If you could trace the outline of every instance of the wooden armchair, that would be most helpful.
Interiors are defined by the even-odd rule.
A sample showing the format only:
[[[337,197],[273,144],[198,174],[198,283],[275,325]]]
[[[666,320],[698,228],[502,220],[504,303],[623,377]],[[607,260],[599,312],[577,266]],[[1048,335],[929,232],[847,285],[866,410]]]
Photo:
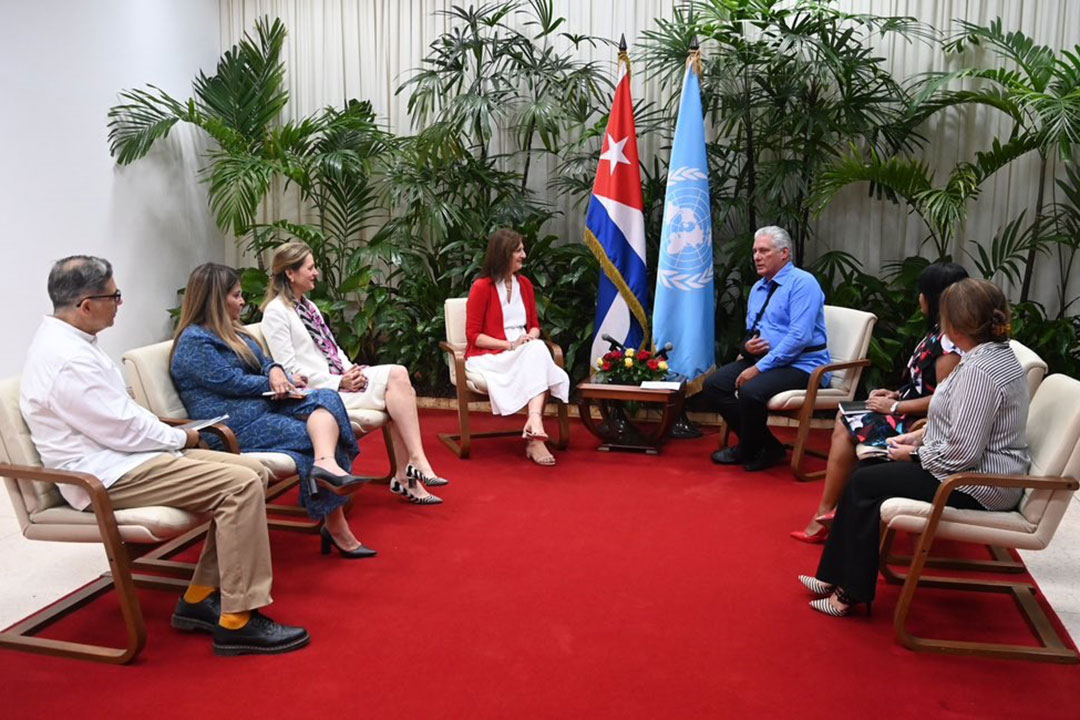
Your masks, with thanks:
[[[998,568],[995,561],[930,558],[931,547],[937,538],[994,546],[1032,550],[1044,549],[1050,542],[1079,484],[1076,478],[1080,473],[1080,381],[1060,374],[1047,377],[1039,386],[1030,404],[1027,431],[1032,460],[1029,476],[980,475],[973,473],[958,473],[941,484],[932,503],[894,497],[881,504],[881,516],[884,529],[880,556],[881,571],[888,582],[903,585],[894,618],[895,633],[902,645],[913,650],[1066,663],[1080,662],[1076,651],[1067,647],[1035,600],[1036,587],[1028,583],[923,575],[928,564],[984,573],[1008,568]],[[916,637],[906,628],[915,594],[919,587],[927,587],[1010,594],[1041,641],[1041,647]],[[953,509],[944,505],[955,486],[974,485],[1025,488],[1018,510],[1003,512]],[[919,535],[914,556],[903,558],[889,555],[898,530]],[[903,561],[910,562],[907,574],[896,573],[890,565]]]
[[[769,413],[796,417],[798,424],[797,436],[793,445],[790,466],[792,472],[799,481],[815,480],[824,476],[824,471],[807,472],[803,468],[804,456],[808,454],[824,458],[827,454],[808,448],[806,444],[810,429],[810,422],[815,411],[836,411],[840,403],[853,400],[863,369],[869,366],[868,351],[876,316],[871,313],[844,307],[825,305],[824,310],[831,362],[811,373],[806,389],[784,391],[771,398],[766,406]],[[826,373],[832,373],[830,384],[826,387],[821,387],[821,377]],[[722,442],[727,443],[727,431]]]
[[[0,647],[52,655],[119,664],[130,662],[138,655],[146,643],[146,629],[135,587],[181,590],[188,585],[195,565],[173,561],[167,558],[204,538],[210,518],[169,507],[148,507],[114,510],[105,487],[91,474],[44,469],[19,410],[19,377],[0,380],[0,469],[23,533],[27,539],[69,542],[98,542],[103,543],[111,571],[84,587],[0,633]],[[126,633],[126,644],[120,648],[38,637],[34,634],[115,588]],[[81,486],[91,497],[89,511],[78,511],[67,505],[57,490],[60,483]]]
[[[176,390],[169,372],[169,357],[173,341],[165,341],[127,351],[122,358],[134,400],[167,422],[185,421],[187,412]],[[273,504],[269,502],[296,486],[299,481],[295,464],[291,457],[285,453],[253,452],[244,454],[256,459],[270,471],[270,484],[266,492],[269,527],[304,532],[318,532],[319,523],[308,518],[304,509],[294,505]],[[227,452],[239,453],[241,450],[231,433],[220,436]]]
[[[465,367],[466,333],[466,298],[450,298],[445,301],[445,314],[446,340],[440,343],[440,348],[445,352],[451,380],[457,391],[458,410],[460,434],[439,433],[439,439],[460,458],[469,458],[472,439],[480,437],[501,437],[520,436],[521,430],[472,433],[470,428],[469,403],[483,401],[487,396],[486,385],[480,376],[468,373]],[[567,404],[556,403],[558,422],[558,438],[554,444],[557,449],[566,449],[569,439],[569,427]],[[550,341],[545,340],[558,367],[564,367],[564,357],[561,347]]]

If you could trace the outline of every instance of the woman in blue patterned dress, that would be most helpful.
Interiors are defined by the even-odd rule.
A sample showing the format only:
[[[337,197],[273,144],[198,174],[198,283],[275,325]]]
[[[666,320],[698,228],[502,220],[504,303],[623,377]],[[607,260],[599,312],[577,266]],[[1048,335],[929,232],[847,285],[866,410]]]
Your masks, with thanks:
[[[867,402],[868,412],[852,417],[838,412],[830,447],[823,490],[816,513],[804,530],[789,533],[797,540],[814,544],[824,543],[828,535],[828,529],[819,518],[828,521],[836,507],[857,461],[856,450],[859,443],[883,447],[887,439],[907,432],[915,418],[925,416],[936,386],[948,376],[960,361],[959,352],[940,328],[939,307],[940,297],[945,288],[969,276],[964,267],[954,263],[933,263],[924,269],[918,279],[920,308],[927,321],[928,332],[915,349],[905,369],[905,381],[898,390],[876,389],[870,392]]]
[[[282,452],[294,459],[300,476],[300,501],[311,517],[322,520],[322,551],[327,554],[332,543],[344,557],[372,557],[376,552],[362,545],[352,533],[341,510],[346,500],[337,493],[365,481],[346,472],[359,451],[346,411],[337,393],[329,390],[306,391],[298,398],[298,379],[291,378],[265,355],[257,342],[246,332],[239,320],[244,302],[236,270],[210,262],[193,270],[185,292],[169,368],[180,396],[190,417],[211,417],[228,412],[227,423],[244,451]]]

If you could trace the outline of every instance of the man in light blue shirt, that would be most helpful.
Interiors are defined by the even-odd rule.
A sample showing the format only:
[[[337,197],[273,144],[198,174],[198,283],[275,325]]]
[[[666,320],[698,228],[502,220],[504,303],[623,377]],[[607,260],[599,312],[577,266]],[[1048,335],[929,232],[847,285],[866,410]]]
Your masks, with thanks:
[[[762,277],[751,289],[748,301],[745,343],[738,358],[715,371],[705,382],[703,393],[739,437],[739,444],[713,453],[712,460],[720,464],[743,464],[747,471],[760,471],[784,459],[784,446],[768,431],[766,405],[771,397],[785,390],[805,388],[812,370],[829,362],[824,314],[824,294],[815,277],[791,264],[791,239],[784,229],[774,226],[758,229],[754,235],[753,255],[756,271]],[[830,381],[827,373],[823,378],[823,386]]]

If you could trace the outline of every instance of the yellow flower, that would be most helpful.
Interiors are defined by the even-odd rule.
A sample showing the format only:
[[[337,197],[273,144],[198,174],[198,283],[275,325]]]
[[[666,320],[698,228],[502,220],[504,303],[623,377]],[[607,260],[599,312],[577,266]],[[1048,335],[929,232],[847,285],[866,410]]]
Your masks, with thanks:
[[[627,357],[625,358],[624,359],[624,363],[625,367],[630,368],[632,368],[634,364],[634,361],[632,357]]]
[[[658,364],[658,369],[666,371],[668,368],[668,364],[665,360],[661,360]]]
[[[636,351],[632,348],[626,348],[625,352],[625,356],[629,358],[635,357],[634,356]]]
[[[603,358],[601,357],[597,359],[596,364],[597,368],[602,368],[603,364]]]

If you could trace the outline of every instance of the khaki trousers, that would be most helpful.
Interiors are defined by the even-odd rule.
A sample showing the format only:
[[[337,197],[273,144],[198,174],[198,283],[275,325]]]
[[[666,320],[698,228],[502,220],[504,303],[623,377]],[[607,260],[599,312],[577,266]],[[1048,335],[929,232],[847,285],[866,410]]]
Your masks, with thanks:
[[[191,448],[178,457],[166,455],[148,461],[122,476],[107,490],[114,507],[123,508],[161,505],[212,515],[211,525],[192,580],[194,584],[221,588],[221,611],[233,613],[259,608],[271,604],[272,572],[264,492],[270,474],[258,461],[234,454]]]

